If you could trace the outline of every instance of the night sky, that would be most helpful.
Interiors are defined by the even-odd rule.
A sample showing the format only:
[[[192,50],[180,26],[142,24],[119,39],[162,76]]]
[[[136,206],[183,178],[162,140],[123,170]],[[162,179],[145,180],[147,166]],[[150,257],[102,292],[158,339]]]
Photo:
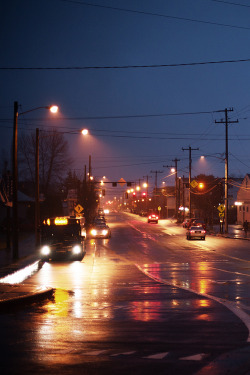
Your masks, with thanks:
[[[137,181],[147,175],[151,175],[150,184],[154,184],[154,171],[160,171],[158,183],[165,181],[169,185],[173,183],[169,168],[162,167],[174,164],[172,159],[178,158],[178,176],[188,176],[188,151],[182,151],[190,146],[196,150],[192,151],[192,176],[202,173],[224,177],[225,125],[217,122],[225,120],[224,108],[233,108],[234,112],[229,112],[229,121],[240,121],[229,125],[229,176],[243,177],[250,172],[250,129],[249,125],[250,103],[250,5],[248,0],[231,1],[199,0],[99,0],[93,1],[41,0],[11,0],[0,2],[0,47],[1,51],[0,68],[0,152],[10,154],[13,124],[13,103],[18,100],[20,112],[51,104],[57,104],[61,111],[54,120],[46,110],[38,110],[19,117],[19,132],[33,132],[37,126],[42,132],[54,128],[65,133],[74,161],[72,168],[81,176],[91,154],[93,175],[98,179],[105,175],[111,182],[123,178],[127,181]],[[88,127],[90,134],[84,138],[79,131]],[[204,160],[199,159],[202,154],[206,156]]]

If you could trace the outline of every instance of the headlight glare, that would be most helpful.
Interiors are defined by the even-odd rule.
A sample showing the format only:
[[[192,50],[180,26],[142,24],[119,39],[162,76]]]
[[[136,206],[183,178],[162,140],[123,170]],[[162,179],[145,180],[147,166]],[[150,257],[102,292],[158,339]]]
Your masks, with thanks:
[[[41,254],[46,256],[50,254],[50,250],[49,246],[45,245],[47,246],[43,246],[41,250]]]
[[[74,254],[80,254],[81,253],[81,249],[80,245],[76,245],[72,248],[74,249],[72,250]]]

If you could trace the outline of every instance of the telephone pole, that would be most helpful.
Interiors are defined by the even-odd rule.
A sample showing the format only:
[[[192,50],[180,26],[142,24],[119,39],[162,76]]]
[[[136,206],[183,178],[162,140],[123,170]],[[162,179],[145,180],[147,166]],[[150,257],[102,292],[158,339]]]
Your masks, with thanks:
[[[176,198],[175,203],[175,215],[177,220],[178,218],[178,209],[179,205],[178,196],[178,184],[177,169],[177,165],[178,161],[180,161],[181,160],[176,158],[173,160],[171,161],[175,162],[175,165],[173,166],[164,166],[162,167],[170,168],[174,168],[175,170],[175,194]]]
[[[225,114],[225,120],[217,121],[215,119],[215,123],[221,123],[225,124],[225,225],[224,232],[227,233],[228,233],[228,124],[236,123],[240,122],[238,120],[234,121],[229,121],[228,118],[228,112],[232,112],[233,110],[233,108],[225,108],[225,110],[217,111],[218,112],[224,112]]]
[[[150,173],[155,173],[155,192],[157,192],[157,179],[158,173],[163,173],[163,171],[159,171],[155,170],[157,171],[150,171]]]
[[[191,210],[192,206],[191,201],[191,173],[192,163],[191,152],[194,150],[199,150],[199,148],[192,149],[190,145],[188,149],[186,149],[182,148],[183,151],[187,150],[188,152],[189,150],[189,218],[191,218]]]

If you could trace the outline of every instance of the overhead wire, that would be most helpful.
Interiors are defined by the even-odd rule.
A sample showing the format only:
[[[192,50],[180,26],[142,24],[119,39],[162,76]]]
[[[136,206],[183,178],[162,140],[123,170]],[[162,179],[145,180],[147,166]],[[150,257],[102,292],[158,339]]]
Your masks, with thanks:
[[[82,1],[74,0],[57,0],[59,1],[74,4],[92,7],[96,7],[106,9],[118,11],[122,12],[139,14],[144,15],[158,17],[177,20],[197,23],[201,23],[211,25],[232,28],[250,30],[250,28],[246,26],[243,26],[233,25],[209,21],[202,20],[191,18],[176,16],[169,15],[151,12],[148,12],[139,10],[124,8],[117,7],[99,4],[94,3],[90,3]]]
[[[199,66],[204,65],[226,64],[231,63],[237,63],[250,62],[250,57],[245,59],[235,59],[227,60],[209,61],[197,62],[183,63],[161,64],[134,65],[124,65],[102,66],[66,66],[62,67],[58,66],[50,67],[44,67],[40,66],[34,67],[29,66],[23,67],[19,66],[0,66],[0,70],[56,70],[60,71],[61,70],[103,70],[109,69],[107,70],[128,69],[134,69],[157,68],[181,67]]]

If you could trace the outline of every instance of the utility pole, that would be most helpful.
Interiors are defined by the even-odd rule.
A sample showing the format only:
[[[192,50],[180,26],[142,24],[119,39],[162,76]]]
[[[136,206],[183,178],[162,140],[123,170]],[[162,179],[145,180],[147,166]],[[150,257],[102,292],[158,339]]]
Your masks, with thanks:
[[[178,218],[178,209],[179,205],[178,192],[178,184],[177,169],[177,165],[178,161],[180,161],[181,160],[176,158],[173,160],[171,161],[175,162],[175,165],[173,166],[164,166],[162,167],[170,168],[174,168],[175,170],[175,198],[176,196],[175,205],[175,215],[177,220]]]
[[[88,180],[90,183],[92,171],[91,160],[91,155],[89,155],[89,173]]]
[[[13,148],[12,165],[13,187],[13,210],[12,208],[13,218],[12,216],[13,224],[12,232],[13,238],[13,260],[17,260],[19,257],[19,246],[18,237],[19,233],[18,218],[18,170],[17,155],[18,121],[18,103],[16,100],[14,103],[14,114],[13,137]]]
[[[225,108],[225,110],[217,111],[218,112],[225,112],[225,120],[217,121],[214,122],[217,123],[221,123],[225,124],[225,225],[224,232],[227,233],[228,233],[228,124],[236,123],[240,122],[238,120],[234,121],[229,121],[228,118],[228,112],[232,112],[233,110],[233,108]]]
[[[40,244],[40,202],[39,198],[40,194],[39,189],[39,128],[36,128],[36,156],[35,161],[36,159],[35,166],[36,164],[35,173],[35,235],[36,247],[38,248]]]
[[[157,177],[158,173],[163,173],[163,171],[159,171],[155,170],[157,171],[150,171],[150,173],[155,173],[155,191],[157,191]]]
[[[189,150],[189,218],[191,218],[191,211],[192,207],[191,198],[191,175],[192,163],[191,152],[194,150],[199,150],[199,148],[192,149],[190,145],[188,149],[186,149],[182,148],[183,151],[187,150],[188,152]]]

